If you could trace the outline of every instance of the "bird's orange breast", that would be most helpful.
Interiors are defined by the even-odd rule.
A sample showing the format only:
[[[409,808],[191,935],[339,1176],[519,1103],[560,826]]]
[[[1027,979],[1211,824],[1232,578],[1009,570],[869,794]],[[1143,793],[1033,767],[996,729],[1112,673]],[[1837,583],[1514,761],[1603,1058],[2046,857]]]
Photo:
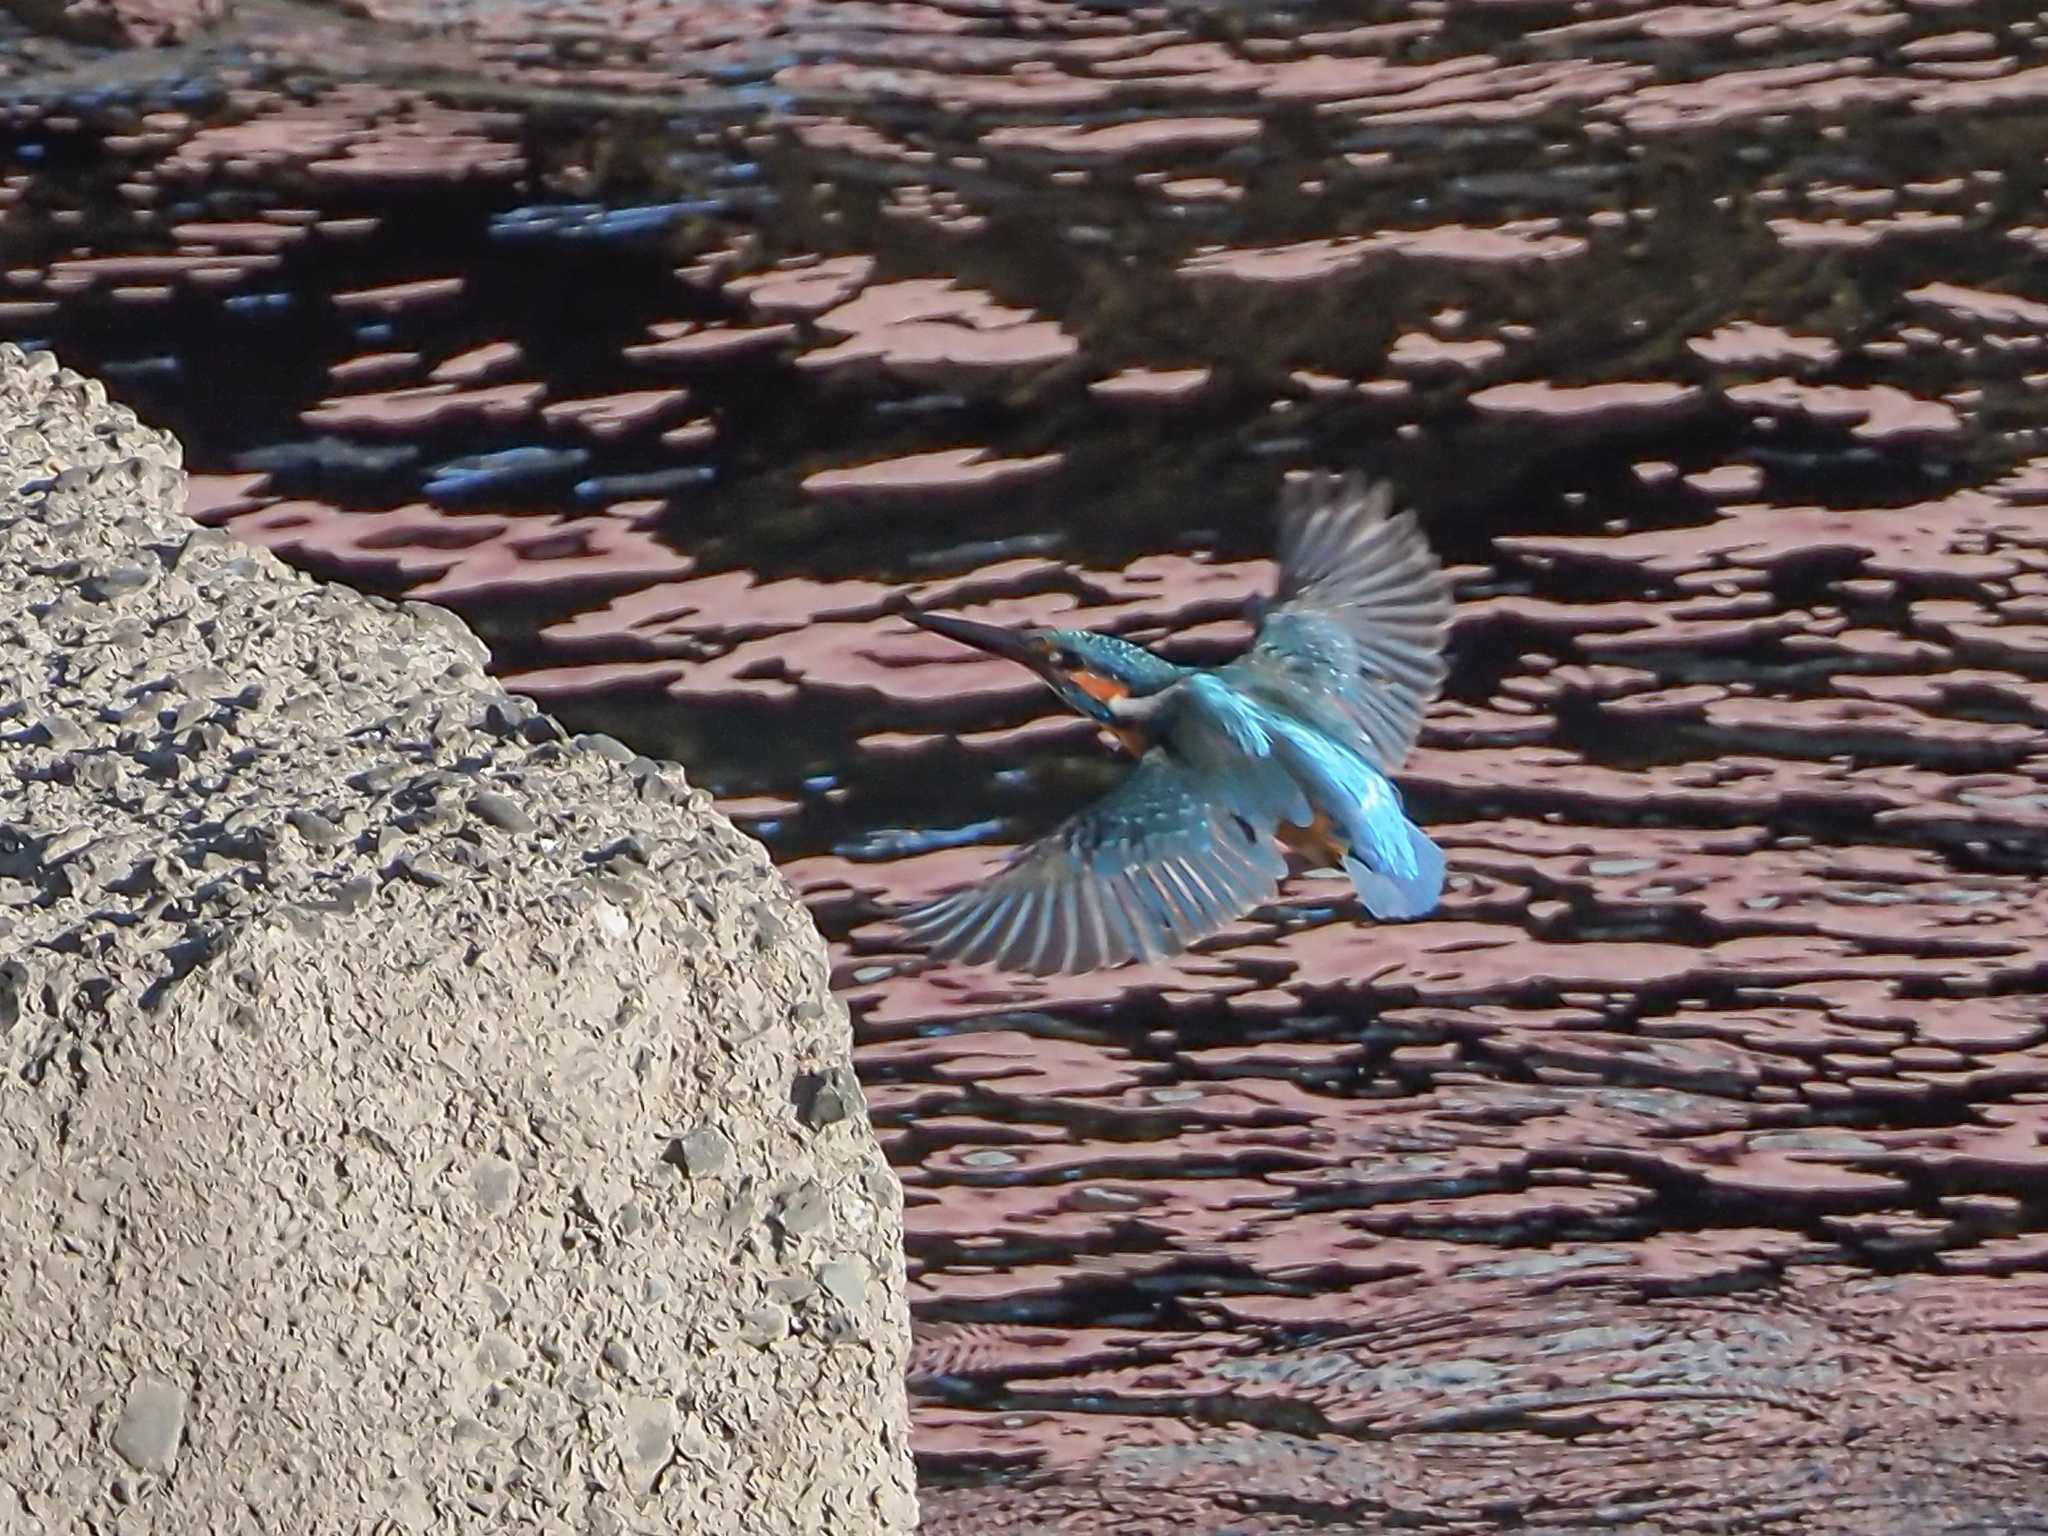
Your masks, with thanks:
[[[1338,833],[1328,815],[1318,810],[1310,826],[1303,828],[1284,822],[1276,831],[1281,841],[1313,863],[1334,867],[1339,865],[1349,850],[1348,840]]]
[[[1142,757],[1151,745],[1142,732],[1135,728],[1122,726],[1104,726],[1102,731],[1132,757]]]

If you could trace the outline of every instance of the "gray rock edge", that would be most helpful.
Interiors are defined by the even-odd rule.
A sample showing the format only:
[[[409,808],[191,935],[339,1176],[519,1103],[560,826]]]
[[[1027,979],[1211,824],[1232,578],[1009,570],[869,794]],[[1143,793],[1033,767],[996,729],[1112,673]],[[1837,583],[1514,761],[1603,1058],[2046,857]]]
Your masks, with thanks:
[[[902,1371],[908,1346],[899,1191],[870,1132],[820,941],[786,883],[677,771],[605,738],[576,738],[484,675],[485,649],[450,613],[325,586],[184,517],[180,448],[45,354],[0,344],[0,1343],[0,1532],[902,1532],[916,1524]]]

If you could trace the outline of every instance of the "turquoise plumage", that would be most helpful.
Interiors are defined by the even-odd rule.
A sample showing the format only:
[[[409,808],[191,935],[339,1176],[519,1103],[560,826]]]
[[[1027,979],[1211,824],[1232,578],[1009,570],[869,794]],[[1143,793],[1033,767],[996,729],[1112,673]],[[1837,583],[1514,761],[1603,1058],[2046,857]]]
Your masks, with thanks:
[[[1287,869],[1275,838],[1308,842],[1342,863],[1368,913],[1390,921],[1424,916],[1437,906],[1446,874],[1443,853],[1409,817],[1388,772],[1404,757],[1445,674],[1443,647],[1451,609],[1448,581],[1411,513],[1394,514],[1389,491],[1347,476],[1294,477],[1282,498],[1281,586],[1252,646],[1239,659],[1213,671],[1181,667],[1117,637],[1072,630],[1005,630],[938,615],[910,614],[920,626],[1029,666],[1072,708],[1115,732],[1142,755],[1120,786],[1023,851],[994,878],[906,914],[905,932],[943,957],[1041,973],[1078,971],[1170,955],[1274,896]]]

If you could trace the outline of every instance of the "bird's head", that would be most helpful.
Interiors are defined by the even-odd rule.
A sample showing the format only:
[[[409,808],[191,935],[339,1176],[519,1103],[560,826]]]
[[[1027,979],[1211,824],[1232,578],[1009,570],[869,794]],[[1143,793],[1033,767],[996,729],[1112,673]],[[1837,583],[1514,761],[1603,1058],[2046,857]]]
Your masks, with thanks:
[[[1043,678],[1068,707],[1102,725],[1113,725],[1120,719],[1113,706],[1119,701],[1156,694],[1184,676],[1183,669],[1126,640],[1089,631],[1034,628],[1011,629],[935,614],[909,611],[903,616],[921,628],[1026,666]]]

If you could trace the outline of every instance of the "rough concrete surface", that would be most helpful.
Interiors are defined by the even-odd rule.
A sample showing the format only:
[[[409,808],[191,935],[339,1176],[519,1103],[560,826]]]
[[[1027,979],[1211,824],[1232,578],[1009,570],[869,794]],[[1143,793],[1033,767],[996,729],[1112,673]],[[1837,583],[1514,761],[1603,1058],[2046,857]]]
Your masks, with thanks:
[[[485,678],[481,644],[438,609],[394,606],[317,583],[182,516],[178,447],[49,358],[0,345],[0,1197],[0,1529],[45,1532],[897,1532],[914,1524],[902,1381],[906,1342],[898,1192],[870,1134],[812,923],[761,854],[678,775],[601,737],[572,740]]]

